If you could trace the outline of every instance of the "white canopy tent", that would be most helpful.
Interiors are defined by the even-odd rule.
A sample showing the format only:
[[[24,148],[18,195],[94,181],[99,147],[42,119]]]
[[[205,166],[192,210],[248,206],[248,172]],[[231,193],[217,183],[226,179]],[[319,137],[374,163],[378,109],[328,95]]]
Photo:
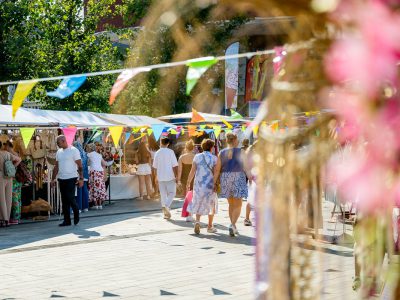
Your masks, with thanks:
[[[244,119],[240,119],[229,117],[231,116],[226,116],[215,114],[213,114],[198,112],[205,120],[204,122],[207,123],[207,122],[214,123],[222,123],[222,120],[226,120],[226,121],[235,123],[240,122],[248,122],[248,120]],[[183,123],[179,120],[184,120],[182,119],[188,120],[189,123],[192,118],[192,112],[187,112],[189,113],[184,113],[171,115],[161,116],[157,118],[160,120],[168,121],[172,123],[177,123],[175,122]]]
[[[0,105],[0,127],[35,127],[39,126],[40,127],[59,126],[59,123],[55,120],[52,121],[42,116],[40,116],[35,113],[25,109],[21,109],[17,111],[15,119],[12,118],[12,107],[9,105]]]
[[[95,127],[106,128],[112,126],[119,126],[134,127],[158,125],[165,125],[165,127],[175,127],[175,126],[160,120],[146,116],[139,116],[99,113],[71,111],[63,111],[21,108],[17,111],[15,119],[12,118],[12,106],[8,105],[0,105],[0,127],[7,128],[30,127],[64,127],[72,125],[81,128],[88,128]]]
[[[99,113],[95,113],[95,115],[107,121],[130,127],[150,126],[155,125],[163,125],[166,127],[175,127],[175,126],[161,120],[157,119],[147,116],[143,116],[123,115],[115,114]]]

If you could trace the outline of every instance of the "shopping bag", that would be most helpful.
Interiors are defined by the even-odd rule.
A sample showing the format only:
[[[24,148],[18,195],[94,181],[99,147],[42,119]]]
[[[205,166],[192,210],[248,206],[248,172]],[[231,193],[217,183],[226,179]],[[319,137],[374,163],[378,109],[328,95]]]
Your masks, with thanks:
[[[183,217],[187,217],[190,216],[190,212],[188,210],[188,206],[189,208],[192,202],[193,195],[193,191],[188,191],[185,197],[184,204],[183,204],[181,216]]]

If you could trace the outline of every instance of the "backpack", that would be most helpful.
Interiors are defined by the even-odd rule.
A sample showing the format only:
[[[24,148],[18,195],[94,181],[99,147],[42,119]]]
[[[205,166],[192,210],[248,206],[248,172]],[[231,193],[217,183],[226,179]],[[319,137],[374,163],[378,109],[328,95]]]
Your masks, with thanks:
[[[5,159],[4,160],[4,165],[3,169],[4,177],[15,177],[16,171],[16,169],[12,161],[9,158],[11,156],[7,156],[9,157]]]
[[[20,162],[20,163],[17,167],[15,177],[16,181],[23,184],[30,183],[32,182],[32,177],[25,163],[24,162]]]

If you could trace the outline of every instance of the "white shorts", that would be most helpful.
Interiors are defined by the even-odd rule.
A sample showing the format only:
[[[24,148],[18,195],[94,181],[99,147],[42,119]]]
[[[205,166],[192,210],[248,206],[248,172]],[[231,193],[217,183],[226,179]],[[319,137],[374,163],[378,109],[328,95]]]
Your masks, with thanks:
[[[139,164],[137,168],[137,173],[135,174],[140,175],[151,175],[152,172],[151,169],[150,165],[147,163],[145,164]]]

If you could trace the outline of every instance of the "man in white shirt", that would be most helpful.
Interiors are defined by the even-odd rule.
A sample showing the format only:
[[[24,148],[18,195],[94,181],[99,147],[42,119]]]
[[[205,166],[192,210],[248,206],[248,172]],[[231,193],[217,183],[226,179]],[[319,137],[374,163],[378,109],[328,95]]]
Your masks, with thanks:
[[[76,183],[78,182],[79,187],[82,187],[84,183],[82,164],[80,154],[78,149],[72,146],[68,146],[66,139],[64,135],[57,136],[57,145],[59,149],[56,154],[56,164],[53,171],[52,184],[54,186],[56,178],[58,178],[61,196],[63,213],[64,215],[64,221],[59,226],[71,226],[70,208],[72,208],[74,215],[74,225],[79,224],[79,210],[75,198]],[[78,173],[79,175],[79,181],[78,178]]]
[[[165,219],[171,219],[170,208],[176,193],[176,181],[178,169],[178,163],[175,155],[173,151],[168,148],[169,142],[169,138],[163,137],[160,143],[160,148],[155,154],[153,162],[153,168],[156,169],[157,179],[159,183],[159,187],[161,199],[162,208]]]

